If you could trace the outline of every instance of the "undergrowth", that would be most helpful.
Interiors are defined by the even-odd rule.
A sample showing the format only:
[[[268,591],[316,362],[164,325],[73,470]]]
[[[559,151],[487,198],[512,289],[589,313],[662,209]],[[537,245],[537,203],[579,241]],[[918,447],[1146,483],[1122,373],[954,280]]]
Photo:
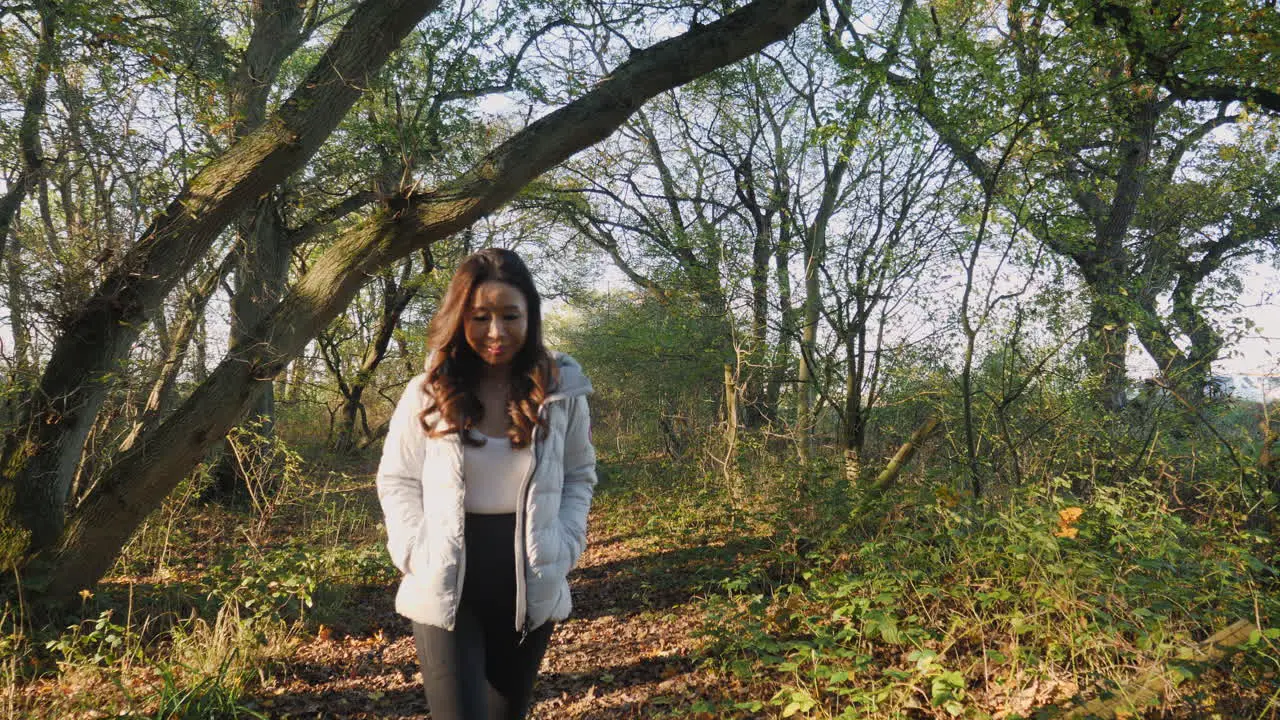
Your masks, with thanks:
[[[369,479],[305,464],[280,441],[262,461],[278,468],[244,503],[228,505],[198,502],[205,479],[198,475],[183,484],[136,534],[111,573],[96,589],[82,591],[80,607],[62,617],[37,624],[12,605],[0,614],[0,717],[43,719],[120,717],[165,719],[265,718],[250,700],[293,655],[302,639],[347,610],[347,596],[364,586],[389,587],[396,574],[384,554]]]
[[[1141,478],[1094,484],[1087,500],[1073,495],[1069,476],[1017,486],[974,503],[936,464],[878,496],[845,483],[841,467],[819,458],[805,467],[763,448],[727,479],[721,468],[644,453],[603,452],[592,534],[626,542],[639,556],[610,570],[641,583],[631,590],[662,608],[663,593],[700,603],[704,643],[689,660],[704,683],[696,693],[651,700],[646,716],[697,718],[1043,718],[1088,698],[1119,695],[1154,668],[1170,671],[1162,701],[1127,711],[1155,718],[1272,717],[1280,710],[1275,544],[1254,518],[1200,493],[1200,506],[1181,504],[1169,489]],[[348,611],[351,597],[365,590],[389,597],[397,576],[386,557],[369,476],[293,464],[268,501],[237,510],[195,503],[196,487],[176,493],[139,533],[107,581],[82,597],[82,606],[66,620],[35,628],[15,607],[0,609],[0,715],[7,717],[259,718],[265,711],[255,702],[303,641]],[[1196,645],[1238,619],[1258,628],[1245,648],[1222,663],[1193,663]]]
[[[918,717],[1018,718],[1047,716],[1086,698],[1113,695],[1122,699],[1134,679],[1155,668],[1174,668],[1166,699],[1154,707],[1121,707],[1123,713],[1168,717],[1271,717],[1277,710],[1278,635],[1273,538],[1243,526],[1239,516],[1189,518],[1170,507],[1164,495],[1139,478],[1121,487],[1099,487],[1088,504],[1070,498],[1065,479],[1044,488],[1022,487],[987,505],[970,504],[948,488],[900,490],[867,505],[839,482],[825,482],[832,501],[819,504],[830,531],[801,543],[780,544],[742,567],[709,602],[704,665],[754,689],[751,698],[734,698],[703,708],[715,717],[913,718]],[[1247,647],[1222,667],[1208,667],[1187,660],[1195,644],[1238,619],[1258,626]],[[796,519],[797,511],[778,503],[775,522],[806,535],[814,526]],[[810,474],[811,486],[824,483]]]

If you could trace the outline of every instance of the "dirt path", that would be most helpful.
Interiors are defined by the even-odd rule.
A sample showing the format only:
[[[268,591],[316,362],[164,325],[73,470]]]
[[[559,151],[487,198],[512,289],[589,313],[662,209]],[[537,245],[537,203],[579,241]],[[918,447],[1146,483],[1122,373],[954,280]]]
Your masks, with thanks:
[[[713,690],[715,679],[695,668],[691,659],[703,613],[696,594],[704,582],[721,577],[733,566],[739,549],[695,538],[681,547],[667,541],[656,547],[653,537],[593,530],[588,548],[572,579],[575,603],[574,617],[558,626],[538,680],[532,717],[543,720],[651,717],[678,707],[686,707],[698,696]],[[418,674],[418,666],[408,622],[394,613],[390,588],[359,588],[358,619],[347,626],[328,629],[306,642],[256,697],[251,706],[273,717],[366,719],[379,718],[419,719],[429,717]]]

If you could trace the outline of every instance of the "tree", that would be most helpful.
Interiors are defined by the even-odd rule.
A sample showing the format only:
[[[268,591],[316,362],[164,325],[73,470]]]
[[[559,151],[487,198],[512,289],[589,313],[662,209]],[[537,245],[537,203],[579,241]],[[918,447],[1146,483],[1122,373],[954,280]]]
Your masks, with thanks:
[[[864,121],[875,126],[867,132],[874,138],[864,144],[857,160],[862,167],[858,174],[869,179],[851,190],[841,221],[844,228],[830,248],[825,272],[829,286],[823,316],[833,332],[844,374],[842,402],[834,406],[841,421],[841,444],[845,457],[847,479],[856,480],[861,474],[867,443],[884,389],[881,369],[898,348],[916,339],[901,320],[924,310],[919,300],[936,291],[931,285],[942,272],[938,265],[939,247],[955,235],[952,207],[940,195],[950,187],[954,166],[939,144],[911,123],[905,122],[889,107],[883,107]],[[834,387],[826,391],[838,395]]]
[[[368,424],[364,398],[378,368],[387,355],[393,336],[408,305],[420,293],[428,274],[434,270],[434,261],[429,253],[423,253],[422,267],[416,269],[412,257],[406,259],[397,271],[388,270],[381,273],[374,284],[375,288],[373,308],[377,313],[371,328],[361,317],[354,323],[336,322],[317,337],[322,359],[336,383],[342,400],[334,449],[347,454],[356,448],[356,422],[360,421],[364,436],[369,440],[375,434]],[[353,354],[350,339],[359,339],[362,346]],[[356,363],[349,361],[354,356]]]
[[[1000,207],[1073,265],[1089,292],[1089,340],[1083,348],[1100,406],[1113,410],[1124,404],[1127,340],[1132,327],[1156,360],[1168,384],[1196,404],[1219,345],[1196,299],[1207,277],[1223,267],[1212,256],[1249,256],[1274,232],[1274,197],[1255,198],[1251,210],[1229,213],[1200,224],[1170,226],[1164,214],[1159,232],[1145,230],[1142,219],[1161,217],[1159,209],[1197,183],[1187,170],[1196,160],[1234,142],[1215,136],[1215,129],[1241,119],[1235,101],[1273,108],[1276,78],[1237,61],[1260,54],[1277,29],[1275,14],[1241,5],[1226,12],[1208,11],[1198,3],[1015,3],[997,9],[982,2],[925,6],[912,10],[911,50],[888,74],[890,84],[938,134],[979,183],[998,196]],[[1016,132],[1018,141],[1009,170],[1022,181],[1001,185],[993,162]],[[1184,339],[1200,347],[1186,355],[1176,348]],[[1234,218],[1248,218],[1248,230],[1233,231]],[[1177,298],[1171,315],[1162,305],[1169,294]],[[871,53],[863,39],[853,38],[862,56]],[[1025,203],[1025,187],[1033,188],[1035,203]],[[1265,172],[1249,182],[1266,188]],[[1208,242],[1195,238],[1215,226]]]
[[[620,292],[586,298],[576,319],[555,330],[574,357],[590,368],[599,401],[593,400],[593,412],[610,418],[621,434],[635,433],[643,442],[650,438],[674,459],[682,457],[701,429],[711,425],[707,407],[716,405],[723,364],[719,346],[723,331],[719,318],[702,315],[695,304],[668,303],[642,290],[634,293]]]
[[[168,418],[139,437],[134,447],[114,460],[53,543],[44,535],[54,528],[27,526],[45,568],[44,592],[59,599],[97,581],[136,526],[194,466],[209,445],[224,434],[282,369],[344,307],[372,274],[491,213],[549,168],[607,136],[653,96],[748,55],[788,34],[815,9],[810,1],[762,0],[636,53],[578,98],[526,127],[480,159],[469,171],[429,191],[410,189],[384,203],[325,250],[252,331],[252,340],[229,352],[210,375]],[[351,82],[389,51],[426,8],[419,4],[382,4],[376,9],[361,4],[303,86],[262,126],[200,172],[183,195],[126,256],[125,268],[150,268],[149,272],[114,279],[98,292],[71,328],[82,328],[89,314],[101,318],[141,315],[183,258],[173,256],[168,242],[196,252],[219,218],[224,222],[269,187],[298,162],[337,121],[327,114],[322,122],[311,113],[348,106],[363,84]],[[13,484],[26,489],[50,448],[65,449],[79,439],[44,430],[21,444],[26,450],[7,455]],[[87,340],[75,334],[58,343],[46,374],[50,385],[71,375],[57,363],[69,348]],[[113,326],[98,329],[94,338],[119,341],[122,331]],[[120,309],[105,300],[117,290],[129,290]],[[19,548],[29,579],[33,579],[30,551]],[[57,422],[60,430],[69,434],[79,423]],[[81,388],[77,400],[100,391]],[[35,498],[52,494],[47,486]],[[346,81],[338,88],[335,72]],[[366,35],[392,26],[396,30]],[[85,358],[101,360],[102,352]]]
[[[242,139],[259,128],[266,119],[268,100],[282,65],[317,30],[321,3],[317,0],[302,5],[294,0],[265,0],[252,5],[250,21],[252,29],[247,47],[226,88],[231,142]],[[246,341],[250,330],[261,318],[261,313],[280,297],[288,281],[289,263],[293,243],[285,225],[285,202],[282,185],[257,198],[233,223],[236,234],[234,288],[230,304],[230,343],[233,348]],[[222,497],[229,497],[245,489],[239,463],[235,461],[229,438],[219,461],[213,468],[211,490]],[[274,395],[270,389],[262,393],[258,406],[252,410],[254,434],[262,439],[271,435],[274,421]]]
[[[631,281],[660,301],[675,306],[689,301],[710,317],[725,317],[725,349],[733,348],[738,360],[731,382],[742,399],[749,425],[776,420],[779,394],[796,340],[806,340],[800,361],[799,436],[808,436],[812,424],[811,397],[822,397],[842,416],[838,390],[827,379],[842,365],[818,339],[823,321],[843,339],[853,386],[845,393],[850,441],[859,448],[865,440],[867,400],[874,401],[874,371],[866,372],[879,341],[866,342],[877,313],[891,305],[899,280],[906,284],[927,252],[916,252],[939,235],[921,210],[939,153],[925,151],[918,163],[894,152],[905,141],[914,149],[924,142],[889,118],[894,109],[881,99],[883,67],[873,65],[843,87],[831,52],[838,39],[812,26],[795,34],[777,49],[701,80],[644,112],[609,144],[569,167],[571,174],[549,189],[543,204],[608,257]],[[800,248],[807,303],[797,311],[790,299],[795,248]],[[890,12],[882,21],[902,35],[903,15]],[[806,318],[808,335],[801,338],[801,318]],[[906,175],[899,185],[899,159]],[[871,199],[878,179],[879,200]]]
[[[40,135],[40,126],[44,118],[48,95],[47,88],[51,72],[57,62],[58,18],[53,6],[46,2],[36,2],[35,6],[38,16],[38,44],[31,65],[18,133],[20,164],[15,178],[6,182],[7,190],[0,198],[0,257],[4,256],[5,245],[9,238],[12,225],[27,194],[41,181],[45,168],[45,160]]]
[[[70,318],[55,345],[21,427],[6,438],[0,494],[0,517],[6,526],[24,530],[9,535],[3,555],[8,566],[31,551],[47,550],[57,543],[63,529],[65,501],[88,434],[105,399],[107,386],[103,380],[128,353],[144,322],[156,312],[168,292],[204,253],[223,228],[243,209],[303,164],[325,139],[410,28],[436,4],[431,0],[405,0],[381,3],[365,2],[356,8],[345,27],[292,96],[256,130],[234,143],[225,153],[204,167],[144,232],[97,289]]]

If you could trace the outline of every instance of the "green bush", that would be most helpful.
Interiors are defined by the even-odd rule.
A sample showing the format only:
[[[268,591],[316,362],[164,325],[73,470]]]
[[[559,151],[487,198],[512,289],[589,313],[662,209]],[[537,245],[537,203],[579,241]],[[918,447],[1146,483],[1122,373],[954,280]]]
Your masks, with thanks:
[[[1135,669],[1176,661],[1195,642],[1238,619],[1277,621],[1280,602],[1271,591],[1277,579],[1271,536],[1224,520],[1190,522],[1168,508],[1166,495],[1141,478],[1120,487],[1100,487],[1091,504],[1077,505],[1063,492],[1070,481],[1061,478],[1046,489],[1026,487],[988,508],[957,501],[954,493],[918,491],[880,500],[875,509],[889,519],[871,529],[861,520],[828,537],[798,561],[782,549],[749,565],[723,584],[725,595],[713,603],[707,626],[711,644],[703,655],[721,670],[745,681],[762,678],[775,689],[769,700],[782,716],[899,717],[925,704],[950,716],[980,716],[1000,709],[1030,712],[1029,687],[1057,701],[1123,682]],[[1262,641],[1246,652],[1236,681],[1259,675],[1277,656],[1266,637],[1280,632],[1265,626]],[[797,562],[806,569],[792,583],[773,585],[761,576],[781,562]]]

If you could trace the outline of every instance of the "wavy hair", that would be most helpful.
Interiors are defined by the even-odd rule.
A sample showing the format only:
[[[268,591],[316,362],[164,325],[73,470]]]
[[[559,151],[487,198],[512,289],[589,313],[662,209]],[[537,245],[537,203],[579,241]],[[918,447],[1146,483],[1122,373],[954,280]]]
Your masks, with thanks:
[[[427,399],[419,420],[427,435],[434,438],[456,433],[466,445],[479,446],[485,443],[467,431],[477,426],[485,413],[476,391],[486,362],[473,351],[466,341],[464,327],[476,287],[491,280],[506,283],[520,290],[526,301],[528,317],[525,343],[512,359],[511,388],[505,411],[511,423],[507,436],[515,448],[528,447],[539,422],[538,411],[544,399],[558,380],[558,373],[544,344],[540,300],[532,276],[524,262],[514,251],[498,248],[486,248],[467,257],[455,271],[440,307],[430,323],[427,340],[430,350],[423,387]]]

